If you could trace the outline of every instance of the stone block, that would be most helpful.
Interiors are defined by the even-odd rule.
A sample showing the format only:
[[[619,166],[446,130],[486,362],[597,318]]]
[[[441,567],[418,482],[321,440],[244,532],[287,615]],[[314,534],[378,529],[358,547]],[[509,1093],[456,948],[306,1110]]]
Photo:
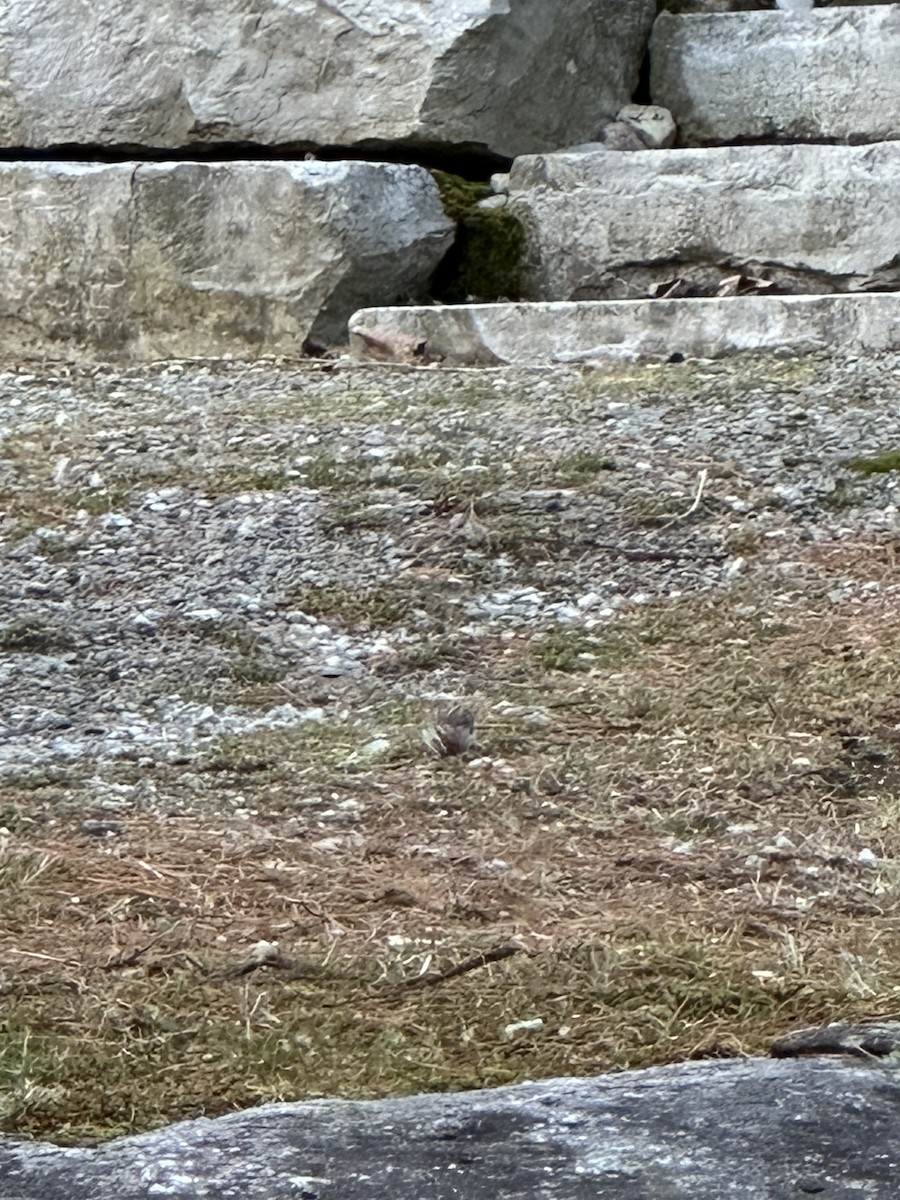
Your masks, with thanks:
[[[678,124],[679,144],[689,146],[724,144],[746,139],[773,141],[833,141],[855,143],[900,139],[900,5],[824,9],[803,13],[757,11],[720,15],[659,15],[651,40],[651,90],[654,102],[670,109]]]
[[[625,299],[649,295],[649,288],[678,276],[687,279],[709,292],[738,271],[770,279],[791,292],[822,292],[900,288],[900,141],[867,146],[783,145],[660,150],[637,154],[565,153],[520,157],[513,163],[509,183],[509,211],[521,220],[526,232],[526,300]]]
[[[281,0],[91,0],[16,0],[0,9],[0,55],[4,81],[0,94],[0,146],[47,147],[73,144],[179,148],[197,144],[332,145],[373,148],[399,142],[414,146],[481,147],[508,156],[587,140],[602,117],[612,115],[632,96],[656,6],[654,0],[488,0],[352,0],[288,3]]]
[[[134,359],[299,352],[304,339],[343,340],[349,315],[363,304],[398,302],[424,292],[426,282],[453,239],[453,225],[444,215],[434,179],[420,167],[359,162],[84,164],[41,162],[0,163],[0,326],[6,355]]]

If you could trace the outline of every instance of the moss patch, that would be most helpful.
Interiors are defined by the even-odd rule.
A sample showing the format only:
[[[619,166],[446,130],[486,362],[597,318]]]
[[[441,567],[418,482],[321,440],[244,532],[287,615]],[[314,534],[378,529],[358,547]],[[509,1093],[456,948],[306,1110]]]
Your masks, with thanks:
[[[849,460],[847,464],[850,469],[866,475],[884,473],[900,469],[900,449],[869,457],[859,457]]]
[[[523,296],[522,264],[525,251],[525,234],[521,222],[504,207],[494,208],[479,207],[479,202],[492,194],[490,188],[435,171],[446,213],[457,222],[457,239],[433,278],[432,291],[436,298],[449,303],[461,303],[473,297],[478,301],[517,300]]]

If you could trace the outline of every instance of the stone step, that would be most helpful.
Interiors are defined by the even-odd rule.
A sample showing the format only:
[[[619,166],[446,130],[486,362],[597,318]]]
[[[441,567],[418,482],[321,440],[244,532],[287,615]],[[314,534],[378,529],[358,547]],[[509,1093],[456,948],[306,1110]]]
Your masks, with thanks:
[[[900,5],[823,9],[795,15],[785,12],[761,11],[703,15],[660,14],[651,37],[651,90],[654,103],[670,108],[678,124],[678,144],[690,146],[731,143],[744,139],[861,142],[900,139]]]
[[[739,271],[771,279],[796,293],[900,288],[900,141],[864,146],[802,144],[661,150],[638,153],[561,153],[520,157],[512,165],[504,211],[520,219],[525,233],[522,298],[533,300],[624,299],[648,296],[650,287],[683,276],[710,293],[727,277]]]
[[[700,299],[378,308],[359,311],[350,320],[351,350],[357,358],[387,361],[439,361],[460,365],[543,365],[648,359],[713,358],[741,351],[762,350],[794,354],[839,349],[856,353],[900,350],[900,293],[808,296],[746,296],[715,299]]]
[[[6,355],[127,359],[280,353],[299,354],[303,340],[343,340],[349,315],[362,304],[388,303],[405,294],[425,296],[428,279],[453,239],[453,223],[445,216],[434,179],[421,167],[359,162],[266,162],[220,163],[133,163],[98,165],[44,162],[0,162],[0,329]]]

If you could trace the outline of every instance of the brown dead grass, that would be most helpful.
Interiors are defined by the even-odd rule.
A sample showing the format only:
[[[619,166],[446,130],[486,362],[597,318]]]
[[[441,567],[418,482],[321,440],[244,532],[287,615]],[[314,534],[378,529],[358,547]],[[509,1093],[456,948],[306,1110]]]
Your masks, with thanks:
[[[6,785],[0,791],[0,878],[3,1035],[0,1041],[0,1128],[64,1141],[99,1138],[272,1099],[329,1095],[366,1096],[465,1087],[727,1054],[758,1053],[790,1025],[897,1010],[900,992],[897,852],[900,722],[895,669],[900,642],[893,547],[859,542],[778,550],[796,564],[787,577],[764,560],[731,588],[640,608],[589,638],[557,631],[551,660],[541,635],[457,643],[455,655],[398,681],[388,663],[382,680],[336,701],[326,724],[223,745],[201,765],[115,768],[118,783],[145,787],[144,800],[119,820],[121,834],[99,839],[80,832],[85,815],[109,816],[77,770]],[[430,685],[476,705],[480,748],[476,761],[432,758],[418,736],[431,708],[414,698]],[[516,953],[454,975],[451,968],[499,945]],[[252,946],[278,942],[278,953],[253,963]]]

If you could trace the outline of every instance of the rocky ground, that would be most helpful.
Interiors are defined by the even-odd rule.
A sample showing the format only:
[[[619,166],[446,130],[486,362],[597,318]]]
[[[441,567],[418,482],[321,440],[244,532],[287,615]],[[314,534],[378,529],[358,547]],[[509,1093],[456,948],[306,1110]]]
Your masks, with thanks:
[[[900,990],[896,956],[896,642],[900,356],[874,358],[739,358],[722,362],[521,371],[390,368],[344,363],[188,363],[136,369],[25,368],[0,374],[0,514],[4,561],[0,598],[0,890],[9,919],[0,950],[10,1020],[0,1055],[3,1127],[65,1137],[100,1136],[265,1098],[446,1088],[759,1048],[787,1023],[889,1005]],[[435,754],[434,722],[459,703],[474,711],[477,744],[460,757]]]

